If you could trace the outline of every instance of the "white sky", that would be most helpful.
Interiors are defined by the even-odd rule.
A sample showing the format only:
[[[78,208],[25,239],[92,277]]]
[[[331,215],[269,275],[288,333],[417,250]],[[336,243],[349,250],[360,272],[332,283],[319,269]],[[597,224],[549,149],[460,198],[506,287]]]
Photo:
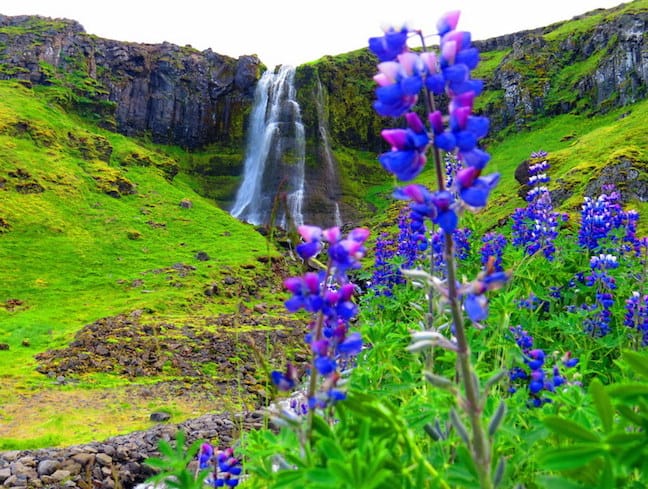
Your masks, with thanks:
[[[0,0],[0,14],[9,15],[35,14],[50,17],[63,17],[79,21],[88,33],[105,38],[131,42],[189,44],[201,51],[209,48],[218,53],[234,57],[246,54],[257,54],[266,65],[285,64],[296,65],[317,59],[326,54],[334,55],[365,47],[369,37],[382,35],[382,26],[407,24],[433,35],[438,17],[448,10],[462,10],[459,29],[473,32],[473,39],[482,39],[547,25],[598,8],[610,8],[625,2],[620,0],[317,0],[183,0],[174,2],[167,0]]]

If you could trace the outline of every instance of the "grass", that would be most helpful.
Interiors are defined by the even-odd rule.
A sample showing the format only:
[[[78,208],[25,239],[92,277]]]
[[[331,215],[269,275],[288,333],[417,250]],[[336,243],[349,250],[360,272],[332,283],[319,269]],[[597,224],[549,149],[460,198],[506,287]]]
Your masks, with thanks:
[[[501,181],[493,191],[492,204],[482,213],[477,215],[476,224],[481,231],[511,214],[515,208],[523,206],[524,202],[516,193],[519,186],[514,176],[516,167],[529,157],[530,152],[540,150],[548,151],[552,166],[550,191],[559,186],[573,188],[574,196],[561,205],[560,210],[570,213],[578,212],[585,186],[619,155],[625,152],[629,154],[643,179],[647,180],[648,143],[644,135],[645,120],[648,116],[648,101],[642,101],[632,106],[621,108],[607,114],[594,117],[569,114],[539,120],[527,131],[508,135],[500,142],[492,143],[488,148],[492,158],[487,170],[500,173]],[[646,202],[630,202],[631,206],[636,208],[643,217],[648,210]],[[644,217],[640,222],[640,231],[645,233],[648,228]]]
[[[99,438],[120,430],[140,429],[149,425],[142,413],[150,407],[131,405],[130,409],[102,408],[89,399],[105,391],[118,399],[130,382],[99,379],[79,390],[63,392],[48,379],[35,371],[37,353],[67,345],[80,327],[103,317],[141,309],[156,317],[211,315],[237,310],[241,296],[204,298],[203,288],[228,276],[253,284],[258,276],[270,274],[264,257],[280,255],[255,229],[234,219],[192,188],[192,177],[182,172],[170,181],[170,168],[185,166],[190,157],[185,153],[170,154],[164,149],[100,129],[70,115],[43,96],[42,87],[35,91],[14,82],[0,82],[0,176],[2,200],[0,216],[7,225],[0,237],[0,341],[10,349],[0,352],[0,376],[3,386],[0,399],[5,414],[41,391],[51,396],[18,438],[0,434],[0,447],[65,443]],[[62,409],[70,420],[92,419],[92,429],[73,430],[58,440],[52,433],[60,431],[56,421],[46,421]],[[176,410],[186,416],[196,413],[196,406],[179,404]],[[20,193],[24,185],[38,185],[42,192]],[[197,252],[204,252],[211,258],[205,262],[196,258]],[[83,398],[90,404],[87,410],[77,403]],[[23,422],[19,413],[7,423]],[[263,300],[278,302],[278,298],[268,297]],[[190,207],[181,207],[183,201],[192,203]],[[127,419],[119,420],[121,411]]]

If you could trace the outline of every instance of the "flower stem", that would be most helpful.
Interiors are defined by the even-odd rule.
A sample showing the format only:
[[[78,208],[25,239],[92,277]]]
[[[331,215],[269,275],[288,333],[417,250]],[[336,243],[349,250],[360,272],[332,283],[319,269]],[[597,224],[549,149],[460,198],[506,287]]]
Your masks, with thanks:
[[[472,436],[470,449],[479,477],[481,489],[492,489],[493,485],[490,474],[491,458],[491,452],[490,442],[485,432],[482,422],[482,407],[480,399],[479,386],[473,381],[474,375],[462,312],[460,306],[456,278],[456,274],[454,258],[454,242],[451,234],[445,233],[445,259],[447,268],[448,286],[448,292],[457,345],[458,364],[460,377],[463,384],[465,395],[465,402],[463,407],[469,417],[472,430]]]

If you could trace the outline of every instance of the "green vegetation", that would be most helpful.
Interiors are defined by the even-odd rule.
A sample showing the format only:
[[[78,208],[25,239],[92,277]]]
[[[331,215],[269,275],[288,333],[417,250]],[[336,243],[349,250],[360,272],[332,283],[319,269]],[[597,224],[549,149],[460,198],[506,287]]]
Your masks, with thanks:
[[[0,259],[4,265],[0,271],[0,342],[8,346],[8,351],[0,351],[0,369],[3,386],[0,403],[8,411],[21,395],[30,395],[43,388],[53,394],[52,404],[44,404],[43,410],[57,409],[51,380],[35,371],[37,353],[67,345],[79,328],[102,317],[141,310],[150,318],[205,316],[236,311],[241,300],[278,304],[278,297],[204,296],[205,287],[231,276],[251,285],[270,273],[266,259],[280,256],[275,248],[249,226],[235,220],[209,200],[196,193],[196,178],[185,172],[191,166],[192,156],[183,152],[136,141],[96,127],[65,112],[47,98],[46,86],[33,90],[15,82],[0,82],[0,224]],[[142,421],[125,423],[105,420],[93,424],[92,430],[66,435],[56,443],[66,443],[114,434],[117,425],[122,431],[142,426]],[[36,434],[39,427],[37,420],[32,433],[26,429],[23,435],[37,445],[54,441],[50,433]],[[112,378],[93,381],[93,389],[115,389]],[[198,413],[196,403],[181,407],[185,415]],[[100,413],[81,410],[75,416],[97,417]],[[19,440],[3,442],[3,447],[22,446]],[[121,377],[116,385],[129,385],[131,381]],[[204,261],[196,258],[201,251],[209,258]]]

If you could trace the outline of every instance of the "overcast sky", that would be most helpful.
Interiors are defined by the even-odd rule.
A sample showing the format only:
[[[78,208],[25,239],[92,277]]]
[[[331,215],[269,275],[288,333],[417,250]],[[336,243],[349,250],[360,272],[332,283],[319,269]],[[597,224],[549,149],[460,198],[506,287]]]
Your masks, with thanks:
[[[326,54],[338,54],[365,47],[369,37],[381,35],[383,26],[407,24],[433,35],[437,18],[447,10],[462,10],[459,29],[473,32],[473,39],[482,39],[547,25],[598,8],[610,8],[625,2],[618,0],[423,0],[246,0],[101,0],[0,0],[0,14],[9,15],[31,14],[74,19],[81,23],[88,33],[115,40],[151,43],[169,42],[180,45],[190,44],[201,51],[209,48],[218,53],[235,57],[246,54],[257,54],[266,65],[285,64],[296,65],[317,59]]]

